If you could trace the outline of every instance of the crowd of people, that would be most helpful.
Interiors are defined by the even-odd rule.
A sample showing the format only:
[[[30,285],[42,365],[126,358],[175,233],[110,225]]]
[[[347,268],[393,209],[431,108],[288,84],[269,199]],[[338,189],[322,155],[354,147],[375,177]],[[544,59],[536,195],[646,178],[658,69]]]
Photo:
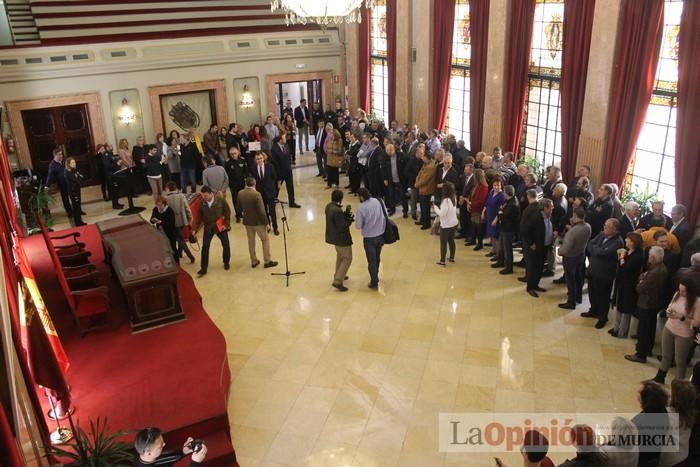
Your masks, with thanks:
[[[332,287],[347,292],[344,282],[352,260],[351,224],[361,231],[370,277],[369,288],[377,290],[384,230],[400,206],[403,218],[412,218],[418,228],[440,235],[437,266],[443,268],[456,262],[457,239],[477,252],[489,246],[487,254],[500,275],[512,275],[519,266],[525,271],[517,280],[525,284],[525,292],[535,298],[546,292],[541,278],[555,276],[560,256],[564,273],[551,284],[565,286],[567,300],[557,306],[572,311],[582,304],[585,283],[591,307],[580,316],[595,319],[595,329],[606,328],[612,304],[615,324],[607,330],[613,338],[637,338],[635,353],[623,357],[630,362],[646,363],[652,355],[658,327],[661,331],[661,362],[656,376],[643,387],[659,391],[673,365],[677,381],[685,380],[700,334],[700,238],[694,237],[683,204],[672,206],[667,216],[663,200],[653,201],[649,214],[639,215],[644,206],[620,200],[620,189],[614,182],[592,186],[590,166],[580,166],[573,180],[563,180],[560,168],[552,165],[541,172],[496,146],[490,154],[471,151],[453,136],[393,121],[388,128],[359,109],[354,115],[337,102],[335,109],[308,108],[303,99],[296,108],[288,100],[279,117],[270,114],[263,125],[252,125],[247,133],[234,123],[223,129],[213,125],[201,137],[195,132],[156,134],[156,143],[148,146],[141,136],[133,148],[123,139],[116,154],[108,143],[97,147],[103,195],[118,210],[120,192],[149,192],[154,198],[153,222],[167,232],[177,258],[184,254],[194,261],[180,230],[193,221],[183,194],[195,192],[199,184],[205,201],[197,218],[204,228],[200,276],[207,273],[209,244],[215,235],[222,242],[224,268],[229,269],[230,251],[227,234],[232,213],[225,196],[230,189],[236,222],[246,225],[252,268],[260,264],[255,253],[255,236],[262,240],[265,267],[273,267],[267,233],[279,234],[276,210],[281,184],[285,184],[289,206],[296,209],[293,171],[298,155],[313,150],[319,177],[332,192],[326,210],[326,241],[336,247],[337,258]],[[56,150],[48,178],[60,187],[65,209],[80,226],[80,176],[70,158],[64,169],[61,151]],[[341,183],[348,194],[358,196],[361,202],[355,214],[344,208]],[[165,213],[169,205],[175,215]]]

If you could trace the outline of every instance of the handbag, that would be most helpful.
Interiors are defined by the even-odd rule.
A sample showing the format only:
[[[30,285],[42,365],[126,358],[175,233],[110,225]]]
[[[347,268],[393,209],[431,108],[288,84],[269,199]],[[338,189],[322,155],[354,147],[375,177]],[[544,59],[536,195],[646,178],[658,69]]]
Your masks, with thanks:
[[[436,216],[432,223],[430,231],[431,236],[432,235],[440,235],[440,218]]]
[[[382,200],[379,200],[382,206],[383,211],[385,219],[385,230],[383,235],[385,244],[392,244],[399,240],[400,240],[399,229],[397,225],[393,220],[388,217],[384,203]]]

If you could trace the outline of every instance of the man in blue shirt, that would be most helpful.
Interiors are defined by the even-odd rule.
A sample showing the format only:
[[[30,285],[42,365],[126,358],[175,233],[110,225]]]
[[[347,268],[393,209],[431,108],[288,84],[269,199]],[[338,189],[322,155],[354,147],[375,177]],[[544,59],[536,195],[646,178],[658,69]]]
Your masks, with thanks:
[[[69,199],[65,175],[64,156],[61,148],[57,147],[53,149],[53,159],[49,164],[46,182],[46,186],[56,185],[60,191],[62,201],[65,211],[69,218],[72,218],[72,211]]]
[[[361,203],[357,209],[355,219],[356,228],[361,231],[363,238],[363,243],[367,259],[370,278],[369,289],[378,290],[378,275],[381,251],[384,244],[384,233],[386,224],[384,207],[378,199],[371,197],[369,192],[365,187],[358,189],[358,195],[360,199]]]

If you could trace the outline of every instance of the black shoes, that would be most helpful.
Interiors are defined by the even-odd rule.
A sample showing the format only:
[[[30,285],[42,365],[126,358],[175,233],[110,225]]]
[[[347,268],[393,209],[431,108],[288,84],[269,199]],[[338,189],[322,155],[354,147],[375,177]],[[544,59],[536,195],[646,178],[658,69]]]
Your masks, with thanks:
[[[599,321],[595,324],[595,328],[597,329],[601,329],[606,326],[607,322],[608,321]]]
[[[446,265],[445,261],[441,260],[436,263],[436,264],[442,267],[445,267]]]
[[[426,230],[431,228],[431,226],[429,225],[423,225],[421,228],[421,230]]]
[[[254,262],[256,263],[251,264],[252,269],[253,268],[256,268],[260,263],[259,259],[258,261]]]
[[[374,284],[370,283],[368,284],[368,288],[374,290],[378,290],[378,284]]]
[[[539,296],[535,290],[527,290],[527,293],[531,296],[535,298],[539,298]]]
[[[505,275],[513,274],[513,269],[511,268],[505,268],[498,272],[500,273],[498,274]]]
[[[493,263],[495,264],[491,264],[491,268],[500,268],[504,267],[504,263],[498,262]]]
[[[274,234],[275,236],[279,236],[280,234],[278,228],[274,228]]]
[[[196,272],[197,276],[198,277],[200,278],[207,274],[207,271],[205,270],[200,270]]]
[[[289,204],[290,208],[301,208],[301,206],[299,204],[295,203],[291,203]]]
[[[477,244],[473,250],[476,251],[481,251],[479,250],[483,249],[483,245],[479,244]]]
[[[535,290],[539,292],[546,292],[547,290],[543,288],[539,287],[541,286],[538,286],[534,287],[534,291]]]
[[[573,310],[577,307],[573,304],[571,304],[567,302],[568,303],[564,303],[558,304],[558,307],[564,309]]]
[[[112,209],[116,210],[123,209],[124,207],[124,205],[120,204],[113,204],[112,207]]]
[[[270,268],[274,267],[278,265],[278,262],[274,261],[270,261],[264,264],[264,268]]]
[[[587,312],[583,312],[579,315],[582,317],[587,318],[597,318],[597,316],[596,314],[589,311]]]
[[[520,282],[526,283],[527,281],[527,277],[519,277],[516,279]]]
[[[227,262],[225,265],[224,263],[224,268],[225,270],[229,270],[230,268],[230,266]]]
[[[341,292],[345,292],[349,290],[347,287],[342,284],[332,284],[332,287],[336,288],[337,290]]]
[[[624,356],[625,359],[631,362],[642,363],[646,363],[646,358],[641,358],[639,357],[635,354],[630,354]]]
[[[541,277],[552,277],[554,276],[554,272],[552,271],[544,271]]]
[[[565,284],[566,282],[566,280],[564,276],[561,277],[553,280],[554,285],[555,284]]]

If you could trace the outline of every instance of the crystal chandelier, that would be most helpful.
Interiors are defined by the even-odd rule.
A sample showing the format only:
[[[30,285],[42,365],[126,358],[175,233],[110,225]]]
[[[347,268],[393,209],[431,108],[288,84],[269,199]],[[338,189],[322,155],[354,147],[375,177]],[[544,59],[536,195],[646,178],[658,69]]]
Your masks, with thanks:
[[[287,25],[294,24],[301,24],[316,23],[323,29],[330,25],[337,25],[345,22],[350,23],[361,22],[360,8],[364,5],[366,8],[370,9],[374,7],[375,0],[271,0],[271,10],[273,13],[279,11],[283,12],[286,16],[285,20]]]

